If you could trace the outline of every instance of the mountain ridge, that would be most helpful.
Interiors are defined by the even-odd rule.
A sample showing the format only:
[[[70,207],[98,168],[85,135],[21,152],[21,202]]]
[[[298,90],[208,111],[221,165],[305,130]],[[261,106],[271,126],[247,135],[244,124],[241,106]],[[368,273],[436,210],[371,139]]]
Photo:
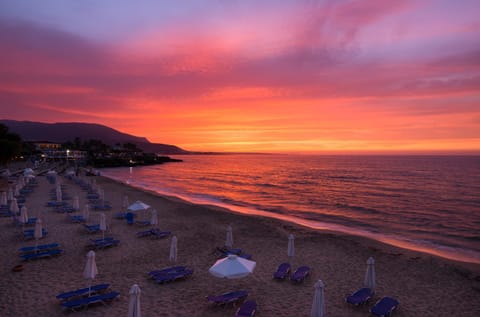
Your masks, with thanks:
[[[158,143],[151,143],[146,137],[140,137],[125,133],[104,125],[93,123],[70,122],[47,123],[31,121],[22,121],[2,119],[0,122],[8,127],[9,131],[18,134],[24,141],[46,141],[60,143],[71,141],[78,137],[83,141],[94,139],[100,140],[107,145],[113,146],[118,143],[122,144],[127,143],[135,144],[139,148],[146,152],[151,152],[161,154],[186,154],[190,152],[174,145]]]

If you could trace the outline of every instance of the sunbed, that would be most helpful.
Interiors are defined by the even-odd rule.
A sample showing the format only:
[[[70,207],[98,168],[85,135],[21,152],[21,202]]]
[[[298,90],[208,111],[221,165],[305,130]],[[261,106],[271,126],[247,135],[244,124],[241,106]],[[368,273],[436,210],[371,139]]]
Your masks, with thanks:
[[[111,210],[112,208],[111,206],[107,204],[102,204],[104,205],[93,205],[92,209],[93,208],[95,210],[99,210],[104,211]]]
[[[370,312],[376,316],[385,317],[391,316],[394,310],[398,307],[399,303],[396,299],[389,297],[382,297],[370,310]]]
[[[28,230],[24,230],[23,235],[26,240],[30,239],[34,239],[34,229],[26,229]],[[45,237],[48,233],[47,229],[43,228],[42,229],[42,238]]]
[[[102,249],[114,246],[117,246],[120,242],[120,240],[110,239],[100,239],[96,241],[92,241],[92,243],[87,245],[87,248],[94,249]]]
[[[70,216],[70,218],[73,222],[82,223],[86,221],[86,219],[81,215],[74,215]]]
[[[90,225],[84,224],[84,226],[88,232],[89,233],[96,233],[100,231],[100,225],[98,224],[94,224]]]
[[[127,222],[127,224],[131,225],[132,224],[134,223],[134,217],[135,217],[133,213],[129,212],[127,214],[126,212],[125,218]]]
[[[45,251],[51,249],[55,249],[59,247],[60,245],[57,243],[50,243],[52,244],[47,244],[35,246],[31,246],[19,248],[19,251],[23,253],[26,253],[40,251]]]
[[[252,257],[250,254],[246,253],[245,253],[240,249],[236,249],[224,247],[217,247],[216,250],[220,255],[220,257],[226,257],[231,254],[233,254],[246,259],[251,259]]]
[[[161,231],[161,230],[157,228],[153,228],[148,230],[137,232],[136,235],[138,237],[145,237],[150,236],[158,239],[159,238],[163,238],[171,235],[171,232],[169,231]]]
[[[154,275],[153,278],[156,282],[161,284],[176,281],[182,279],[184,279],[193,274],[193,270],[189,269],[187,269],[180,271],[168,272],[160,274]]]
[[[79,289],[72,291],[67,292],[63,292],[57,295],[55,297],[61,301],[66,301],[71,300],[74,298],[84,296],[88,296],[89,292],[92,295],[97,295],[97,294],[105,291],[109,288],[110,284],[102,283],[104,284],[99,284],[91,286],[90,288],[88,287]]]
[[[50,249],[52,250],[40,251],[35,253],[31,253],[21,254],[20,257],[25,261],[33,260],[43,258],[51,258],[51,257],[59,255],[63,253],[63,250],[59,249]]]
[[[88,307],[88,305],[98,303],[107,304],[105,303],[110,302],[118,296],[119,296],[119,292],[109,292],[109,293],[94,295],[95,296],[85,297],[80,299],[68,301],[61,303],[61,306],[65,309],[70,309],[73,311],[77,311],[75,310],[81,308],[85,307]]]
[[[184,266],[172,266],[174,267],[169,267],[158,270],[151,271],[147,274],[151,277],[154,278],[154,276],[161,274],[167,274],[173,272],[177,272],[184,271],[188,268]]]
[[[246,291],[240,290],[242,291],[234,291],[226,293],[216,296],[207,296],[207,301],[215,305],[221,305],[223,306],[232,303],[236,303],[243,300],[248,296],[248,292]]]
[[[284,262],[279,265],[277,269],[273,274],[273,278],[283,280],[289,275],[291,271],[291,267],[290,263],[286,262]]]
[[[373,297],[374,293],[370,288],[361,288],[355,292],[345,298],[346,302],[356,306],[361,305],[366,303]]]
[[[306,266],[300,266],[297,270],[290,275],[290,280],[293,282],[298,282],[296,283],[303,282],[305,278],[309,275],[310,271],[310,267]]]
[[[257,301],[251,300],[246,300],[237,311],[235,317],[253,317],[255,314],[258,306],[256,302]]]

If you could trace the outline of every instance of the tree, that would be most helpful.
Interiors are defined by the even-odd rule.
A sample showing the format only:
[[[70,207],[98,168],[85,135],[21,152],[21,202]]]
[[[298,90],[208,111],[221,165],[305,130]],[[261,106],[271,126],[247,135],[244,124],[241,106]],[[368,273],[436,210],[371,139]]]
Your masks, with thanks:
[[[22,141],[19,135],[12,133],[10,133],[7,126],[0,124],[0,164],[5,164],[20,154],[22,149]]]

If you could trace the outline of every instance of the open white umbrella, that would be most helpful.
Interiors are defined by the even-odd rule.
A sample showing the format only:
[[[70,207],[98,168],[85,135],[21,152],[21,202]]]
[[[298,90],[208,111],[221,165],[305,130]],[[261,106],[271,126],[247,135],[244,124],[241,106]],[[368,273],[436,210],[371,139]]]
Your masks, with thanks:
[[[373,290],[375,289],[376,285],[375,266],[375,262],[373,258],[371,256],[367,261],[367,268],[365,276],[364,285],[364,286]]]
[[[239,257],[236,255],[231,254],[226,257],[222,259],[216,261],[214,265],[209,268],[209,273],[217,277],[231,279],[242,278],[252,273],[256,265],[256,262]]]
[[[36,242],[35,247],[39,246],[38,245],[38,240],[42,238],[43,236],[43,229],[42,222],[40,218],[39,217],[36,221],[34,229],[34,237]]]
[[[83,215],[84,220],[87,222],[89,218],[89,206],[87,203],[84,207],[82,217]]]
[[[149,205],[144,203],[140,201],[137,201],[129,206],[128,206],[127,210],[132,211],[140,211],[149,209],[150,207]]]
[[[324,284],[322,280],[318,280],[315,284],[314,286],[315,290],[311,312],[311,317],[321,317],[325,316],[325,309],[324,288]]]
[[[151,214],[150,225],[158,225],[158,218],[156,209],[152,209]]]
[[[25,168],[27,169],[24,169],[23,175],[26,176],[30,175],[34,173],[33,169],[29,168]]]
[[[91,286],[93,279],[97,276],[98,272],[95,260],[95,252],[91,250],[87,253],[87,259],[86,266],[85,266],[83,274],[84,278],[88,279],[89,281],[89,296],[91,292]]]
[[[141,290],[137,284],[135,284],[130,288],[129,295],[130,293],[129,306],[128,313],[128,317],[141,317],[141,307],[140,302]]]
[[[100,222],[99,227],[102,232],[102,237],[104,240],[105,236],[105,232],[107,228],[106,225],[106,220],[105,215],[104,213],[100,213]]]
[[[226,238],[225,245],[226,246],[230,248],[233,247],[233,234],[231,225],[230,224],[227,228]]]
[[[173,236],[171,240],[170,251],[169,256],[169,260],[173,262],[176,262],[177,258],[177,237],[175,236]]]
[[[75,195],[74,197],[72,206],[75,211],[78,211],[79,209],[79,199],[78,195]]]
[[[294,255],[295,257],[295,252],[294,241],[295,239],[293,234],[290,234],[288,238],[288,241],[287,254],[290,259],[290,264],[292,264],[293,260]]]

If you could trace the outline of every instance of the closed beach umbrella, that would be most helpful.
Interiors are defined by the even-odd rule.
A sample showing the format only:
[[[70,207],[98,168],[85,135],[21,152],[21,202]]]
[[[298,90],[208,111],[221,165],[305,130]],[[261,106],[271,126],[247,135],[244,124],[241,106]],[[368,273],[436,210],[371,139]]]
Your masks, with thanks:
[[[86,266],[85,266],[83,274],[84,278],[88,279],[89,281],[89,296],[91,291],[91,286],[93,279],[97,276],[98,272],[95,259],[95,252],[91,249],[87,254],[87,259]]]
[[[140,201],[136,201],[136,202],[130,205],[127,209],[130,211],[140,211],[149,209],[150,207],[149,205],[144,203]]]
[[[324,289],[324,285],[322,281],[323,280],[319,280],[314,284],[315,291],[311,312],[311,317],[321,317],[325,316],[325,308]]]
[[[14,197],[12,188],[10,187],[8,190],[8,195],[7,197],[9,201],[13,200]]]
[[[233,247],[233,234],[231,225],[230,224],[227,228],[226,238],[225,245],[226,246],[230,248]]]
[[[36,221],[34,229],[34,236],[36,243],[35,245],[37,248],[38,244],[38,239],[41,239],[43,236],[43,229],[42,222],[40,218],[39,217]]]
[[[18,197],[19,195],[20,197],[20,190],[21,186],[20,184],[17,184],[15,185],[14,196]]]
[[[99,227],[102,232],[102,238],[104,239],[106,228],[107,230],[106,223],[106,218],[104,213],[101,213],[100,216],[100,222]]]
[[[75,195],[73,201],[73,209],[77,211],[78,209],[79,211],[79,199],[78,195]]]
[[[177,258],[177,237],[175,236],[173,236],[171,240],[170,250],[169,259],[170,261],[175,262],[176,262]]]
[[[17,203],[17,199],[15,198],[13,198],[10,205],[10,210],[13,214],[14,212],[14,217],[16,217],[16,215],[19,211],[19,208]]]
[[[123,199],[122,204],[123,209],[127,209],[130,204],[129,203],[129,199],[127,195],[124,195]]]
[[[158,218],[156,209],[152,209],[151,214],[150,224],[153,225],[158,225]]]
[[[128,313],[128,317],[141,317],[141,309],[140,300],[141,290],[137,284],[135,284],[130,288],[129,295],[130,293],[129,306]]]
[[[21,221],[23,225],[24,224],[28,222],[28,217],[27,208],[24,206],[23,206],[20,211],[20,223]]]
[[[59,186],[57,186],[56,191],[56,196],[57,202],[61,202],[62,200],[62,194],[61,187]]]
[[[376,281],[375,283],[376,278],[375,273],[375,262],[373,258],[371,256],[367,261],[367,268],[365,276],[364,285],[364,286],[373,290],[376,286]]]
[[[209,273],[217,277],[231,279],[242,278],[252,273],[256,265],[256,262],[239,257],[236,255],[231,254],[226,257],[216,261],[214,265],[209,268]]]
[[[288,241],[287,254],[290,259],[291,263],[295,254],[294,239],[295,239],[293,234],[290,234],[288,238]]]
[[[83,215],[84,220],[87,221],[88,221],[89,217],[89,206],[87,203],[84,207],[82,217]]]
[[[6,192],[2,192],[0,196],[0,205],[7,205],[7,194]]]

